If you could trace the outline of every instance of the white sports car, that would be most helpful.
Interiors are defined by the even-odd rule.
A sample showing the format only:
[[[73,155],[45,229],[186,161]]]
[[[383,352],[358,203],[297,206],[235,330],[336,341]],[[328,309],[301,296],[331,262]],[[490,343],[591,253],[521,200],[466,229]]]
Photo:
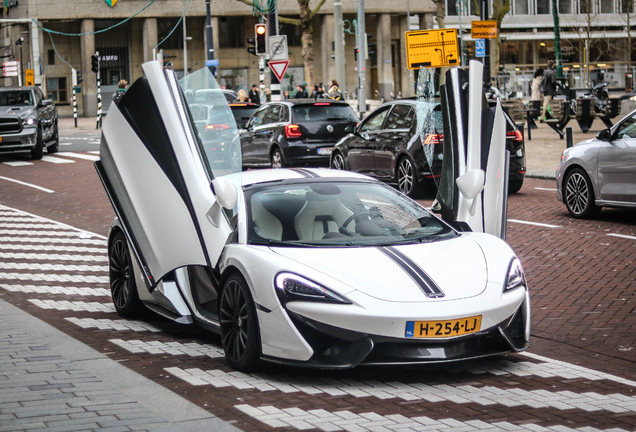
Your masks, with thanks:
[[[180,323],[195,323],[220,334],[229,364],[240,371],[254,369],[261,361],[326,368],[349,368],[357,365],[402,364],[451,361],[523,350],[528,347],[530,306],[527,284],[519,260],[505,242],[489,234],[458,231],[394,189],[360,174],[326,169],[283,169],[240,172],[230,157],[224,171],[208,159],[222,148],[235,155],[234,142],[202,143],[188,107],[186,91],[204,88],[221,91],[206,68],[178,82],[171,70],[163,70],[156,61],[143,65],[145,76],[136,81],[116,105],[111,106],[103,128],[100,160],[95,165],[117,214],[109,236],[110,281],[114,305],[121,316],[132,316],[143,306]],[[229,127],[236,127],[229,107],[219,106]]]

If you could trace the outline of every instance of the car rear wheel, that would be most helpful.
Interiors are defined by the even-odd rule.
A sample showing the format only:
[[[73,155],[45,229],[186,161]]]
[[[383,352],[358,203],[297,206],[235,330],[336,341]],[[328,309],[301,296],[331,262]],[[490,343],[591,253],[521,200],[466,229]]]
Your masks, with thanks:
[[[241,371],[248,371],[257,369],[260,362],[259,356],[260,352],[256,309],[246,282],[240,274],[235,274],[227,278],[221,296],[219,316],[220,322],[222,343],[227,360],[234,369]]]
[[[36,143],[35,147],[31,150],[31,158],[34,160],[38,160],[42,159],[43,155],[43,149],[44,145],[41,131],[38,127],[36,138]]]
[[[284,161],[282,153],[279,148],[275,148],[272,152],[270,157],[271,165],[272,168],[282,168],[284,165]]]
[[[509,186],[508,193],[511,194],[517,193],[521,189],[523,184],[523,180],[516,180],[514,181],[510,181]]]
[[[419,184],[415,167],[412,161],[408,157],[404,157],[399,160],[396,171],[396,178],[399,191],[412,198],[418,198],[422,191]]]
[[[593,217],[598,215],[601,208],[595,205],[595,198],[592,184],[588,176],[582,168],[575,168],[567,174],[565,181],[564,194],[566,206],[571,216],[583,219]]]
[[[131,255],[123,232],[117,232],[110,244],[108,257],[109,259],[109,278],[112,300],[118,315],[128,318],[137,316],[141,311],[143,306],[139,298],[135,283]]]
[[[345,161],[343,155],[339,152],[335,152],[331,160],[331,167],[332,169],[341,170],[346,170]]]
[[[53,140],[54,138],[53,144],[52,144],[47,147],[47,151],[49,154],[53,154],[58,152],[59,150],[59,129],[57,123],[55,125],[55,130],[53,136]]]

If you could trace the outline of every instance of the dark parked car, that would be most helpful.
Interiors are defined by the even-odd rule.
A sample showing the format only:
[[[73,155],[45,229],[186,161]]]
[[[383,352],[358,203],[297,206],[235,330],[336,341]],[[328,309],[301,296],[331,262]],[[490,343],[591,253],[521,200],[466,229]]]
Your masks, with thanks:
[[[411,197],[418,197],[427,187],[435,187],[434,178],[439,175],[441,168],[443,136],[443,122],[440,104],[435,104],[430,111],[432,132],[426,135],[423,143],[417,131],[416,99],[402,99],[383,104],[365,118],[358,126],[349,128],[350,133],[335,146],[331,156],[330,167],[336,169],[343,169],[366,174],[384,181],[397,184],[399,190]],[[506,113],[507,125],[507,147],[510,152],[510,169],[509,192],[514,193],[520,190],[525,174],[525,149],[523,136]],[[429,165],[426,154],[434,161],[433,170]]]
[[[245,126],[253,114],[260,106],[249,102],[245,102],[231,101],[229,105],[235,120],[238,128],[240,129],[245,128]]]
[[[41,159],[45,146],[50,154],[59,151],[58,113],[56,108],[51,100],[44,99],[44,95],[39,87],[18,87],[14,88],[0,88],[0,152],[9,152],[30,150],[32,159]]]
[[[239,132],[240,136],[244,167],[269,166],[273,167],[294,166],[328,166],[333,146],[347,134],[346,128],[356,124],[359,120],[352,108],[344,101],[304,99],[291,99],[264,104],[256,111],[244,129]]]

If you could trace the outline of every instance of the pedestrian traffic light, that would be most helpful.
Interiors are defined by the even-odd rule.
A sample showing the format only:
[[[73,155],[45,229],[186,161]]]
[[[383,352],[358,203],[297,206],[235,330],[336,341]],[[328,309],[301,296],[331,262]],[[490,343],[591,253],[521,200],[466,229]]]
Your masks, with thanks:
[[[81,70],[77,70],[76,73],[77,85],[81,84],[83,81],[82,72]]]
[[[91,68],[92,72],[97,73],[99,69],[99,60],[97,55],[92,55],[91,58]]]
[[[256,47],[254,46],[250,47],[248,47],[247,50],[250,54],[254,55],[258,55],[256,53]],[[256,43],[256,38],[247,38],[247,40],[248,44],[253,45],[257,44]]]
[[[266,42],[267,36],[267,29],[266,24],[256,24],[255,27],[256,51],[257,55],[266,54],[267,50],[267,46]]]
[[[354,53],[355,61],[359,60],[358,59],[358,56],[360,52],[359,48],[355,47],[357,48],[354,48]]]

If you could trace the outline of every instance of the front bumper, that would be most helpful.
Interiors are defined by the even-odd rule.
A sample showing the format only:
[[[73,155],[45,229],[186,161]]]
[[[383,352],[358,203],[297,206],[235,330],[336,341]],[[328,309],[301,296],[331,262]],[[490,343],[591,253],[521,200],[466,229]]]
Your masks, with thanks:
[[[22,150],[30,150],[35,146],[37,138],[37,128],[34,127],[30,128],[23,128],[22,132],[4,134],[0,135],[1,139],[0,144],[0,152],[6,152]]]

